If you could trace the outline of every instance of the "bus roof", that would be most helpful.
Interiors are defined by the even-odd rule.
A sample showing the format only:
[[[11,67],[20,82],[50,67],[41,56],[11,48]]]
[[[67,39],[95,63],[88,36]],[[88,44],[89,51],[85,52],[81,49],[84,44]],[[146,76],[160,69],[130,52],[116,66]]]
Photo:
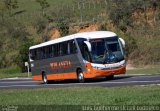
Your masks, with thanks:
[[[112,32],[108,31],[94,31],[92,32],[85,32],[74,34],[67,36],[52,40],[51,40],[47,42],[42,43],[37,45],[32,46],[28,49],[35,49],[41,47],[47,46],[53,44],[62,42],[70,40],[77,38],[83,38],[90,39],[103,38],[116,36],[116,34]]]

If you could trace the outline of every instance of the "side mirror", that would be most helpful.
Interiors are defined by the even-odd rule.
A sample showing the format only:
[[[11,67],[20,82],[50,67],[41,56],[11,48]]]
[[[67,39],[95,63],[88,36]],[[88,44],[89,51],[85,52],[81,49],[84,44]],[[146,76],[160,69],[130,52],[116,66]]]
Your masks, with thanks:
[[[125,48],[125,43],[124,39],[120,38],[119,39],[122,44],[122,47]]]
[[[84,41],[84,42],[87,46],[89,52],[91,52],[91,43],[87,41]]]

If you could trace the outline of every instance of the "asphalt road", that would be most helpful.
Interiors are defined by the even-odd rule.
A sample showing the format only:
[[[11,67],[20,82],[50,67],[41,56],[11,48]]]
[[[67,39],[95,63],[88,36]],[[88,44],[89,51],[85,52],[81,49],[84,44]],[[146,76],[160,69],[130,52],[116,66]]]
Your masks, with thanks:
[[[11,89],[11,88],[15,89],[32,88],[51,88],[68,87],[86,86],[95,86],[112,87],[126,86],[137,85],[143,85],[156,84],[160,85],[160,75],[116,75],[113,80],[107,80],[104,78],[90,79],[88,80],[84,83],[78,83],[77,81],[73,80],[58,81],[49,83],[50,84],[43,84],[42,81],[34,81],[30,78],[21,78],[4,79],[0,79],[0,89]]]

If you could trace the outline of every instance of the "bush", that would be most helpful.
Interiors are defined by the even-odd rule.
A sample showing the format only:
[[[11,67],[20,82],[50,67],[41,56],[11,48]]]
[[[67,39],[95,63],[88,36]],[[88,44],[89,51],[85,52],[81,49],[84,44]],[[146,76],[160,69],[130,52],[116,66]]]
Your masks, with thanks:
[[[33,39],[29,39],[26,41],[25,42],[20,48],[19,51],[19,56],[17,58],[17,65],[21,68],[22,72],[25,72],[26,70],[25,66],[25,62],[29,62],[29,47],[33,45],[34,44]]]
[[[39,34],[43,33],[46,28],[48,24],[47,20],[44,18],[39,18],[35,21],[34,26],[36,28],[37,34]]]
[[[132,37],[130,33],[129,35],[125,36],[124,39],[126,43],[126,55],[128,58],[130,54],[131,54],[138,49],[138,47],[137,42],[133,36]]]
[[[107,31],[107,27],[105,26],[108,26],[104,23],[100,24],[100,26],[98,28],[98,30],[103,31]]]
[[[57,18],[57,22],[56,27],[59,29],[61,36],[65,36],[69,34],[69,20],[64,18]]]
[[[0,69],[0,73],[5,74],[11,74],[20,73],[21,72],[21,68],[17,66],[13,66],[15,67],[11,67]]]

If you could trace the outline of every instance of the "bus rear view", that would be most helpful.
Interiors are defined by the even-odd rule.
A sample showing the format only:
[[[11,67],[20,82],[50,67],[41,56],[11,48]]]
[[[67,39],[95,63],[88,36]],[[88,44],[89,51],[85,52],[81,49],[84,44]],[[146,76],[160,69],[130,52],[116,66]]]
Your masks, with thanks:
[[[126,70],[125,58],[124,49],[125,44],[124,40],[118,37],[115,33],[107,31],[97,31],[93,32],[87,32],[75,34],[64,37],[54,40],[37,45],[30,47],[30,52],[29,56],[31,65],[32,77],[35,80],[43,80],[44,83],[46,83],[50,80],[76,79],[80,82],[84,82],[86,78],[106,77],[108,79],[112,79],[115,75],[120,74],[124,74]]]

